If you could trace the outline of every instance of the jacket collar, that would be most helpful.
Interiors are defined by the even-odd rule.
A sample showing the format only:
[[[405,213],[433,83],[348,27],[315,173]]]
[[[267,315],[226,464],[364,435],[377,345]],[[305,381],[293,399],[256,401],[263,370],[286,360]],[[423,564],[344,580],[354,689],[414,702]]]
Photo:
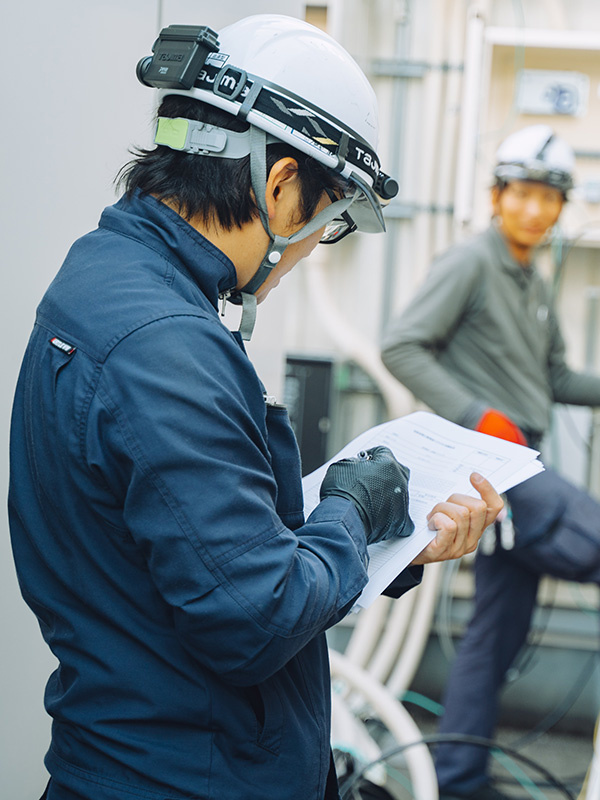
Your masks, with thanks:
[[[535,269],[532,262],[525,266],[516,260],[511,254],[507,243],[506,238],[495,221],[493,221],[489,229],[489,233],[497,259],[502,268],[522,282],[526,281],[533,273]]]
[[[123,197],[114,205],[105,209],[99,221],[99,228],[107,228],[136,240],[159,253],[177,269],[191,278],[214,307],[218,308],[219,295],[235,288],[237,281],[236,269],[230,259],[197,231],[178,214],[163,203],[151,196],[137,192],[129,199]]]

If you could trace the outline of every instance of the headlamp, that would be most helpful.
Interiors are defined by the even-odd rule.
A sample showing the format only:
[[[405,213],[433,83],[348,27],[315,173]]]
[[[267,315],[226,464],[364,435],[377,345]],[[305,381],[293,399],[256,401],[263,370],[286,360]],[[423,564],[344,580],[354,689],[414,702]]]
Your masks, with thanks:
[[[144,58],[139,61],[136,70],[137,78],[145,85],[163,89],[188,90],[192,88],[210,52],[218,52],[219,48],[218,34],[206,26],[171,25],[161,31],[152,48],[153,56]]]
[[[380,170],[374,182],[373,188],[376,194],[383,200],[388,201],[395,197],[398,194],[399,188],[398,182],[393,178]]]

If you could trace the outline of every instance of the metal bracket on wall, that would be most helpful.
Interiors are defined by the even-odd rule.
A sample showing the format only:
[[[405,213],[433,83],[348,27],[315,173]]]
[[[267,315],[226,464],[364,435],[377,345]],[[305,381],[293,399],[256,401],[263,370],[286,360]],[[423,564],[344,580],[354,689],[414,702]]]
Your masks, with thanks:
[[[371,63],[371,71],[374,77],[393,77],[409,79],[418,78],[423,78],[428,71],[439,70],[447,72],[456,70],[461,72],[465,70],[463,64],[451,64],[446,62],[436,63],[431,63],[401,59],[388,58],[386,59],[374,59]]]
[[[432,214],[445,214],[450,216],[454,214],[454,208],[452,205],[444,206],[439,206],[434,204],[428,205],[406,202],[391,203],[384,208],[384,219],[398,219],[403,220],[413,219],[416,215],[421,213]]]

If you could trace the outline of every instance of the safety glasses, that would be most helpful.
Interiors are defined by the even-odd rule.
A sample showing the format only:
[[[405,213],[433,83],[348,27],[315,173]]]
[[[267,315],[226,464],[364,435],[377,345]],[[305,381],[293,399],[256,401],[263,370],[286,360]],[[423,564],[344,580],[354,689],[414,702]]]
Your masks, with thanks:
[[[385,232],[385,224],[382,211],[383,201],[374,191],[355,174],[344,191],[344,196],[352,199],[352,204],[326,225],[324,233],[320,243],[331,244],[338,242],[351,233],[357,230],[370,233]],[[328,187],[326,191],[332,203],[341,199]]]
[[[348,212],[349,211],[342,211],[340,216],[335,218],[326,225],[323,235],[319,241],[323,244],[333,244],[338,242],[356,230],[357,226]],[[333,204],[339,199],[332,189],[326,188],[325,191]]]

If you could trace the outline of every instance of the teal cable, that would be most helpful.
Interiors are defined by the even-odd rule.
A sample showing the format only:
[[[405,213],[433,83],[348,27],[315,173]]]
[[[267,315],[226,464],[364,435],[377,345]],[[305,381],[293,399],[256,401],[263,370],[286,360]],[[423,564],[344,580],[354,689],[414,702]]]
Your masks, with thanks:
[[[401,695],[400,700],[402,702],[408,702],[418,706],[432,713],[437,716],[441,716],[444,712],[444,706],[425,696],[416,692],[408,690]]]
[[[496,749],[490,749],[491,755],[503,766],[506,771],[510,773],[529,795],[536,800],[547,800],[546,796],[518,765],[508,756],[504,752],[501,748]]]
[[[513,759],[510,758],[498,744],[489,748],[491,754],[516,780],[535,800],[546,800],[546,796],[541,791],[528,777]],[[442,705],[423,695],[408,689],[400,697],[401,702],[411,703],[420,707],[428,711],[436,716],[442,716],[444,709]]]

